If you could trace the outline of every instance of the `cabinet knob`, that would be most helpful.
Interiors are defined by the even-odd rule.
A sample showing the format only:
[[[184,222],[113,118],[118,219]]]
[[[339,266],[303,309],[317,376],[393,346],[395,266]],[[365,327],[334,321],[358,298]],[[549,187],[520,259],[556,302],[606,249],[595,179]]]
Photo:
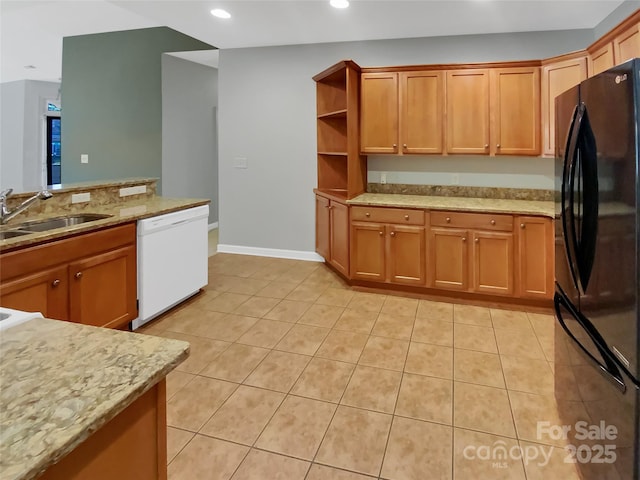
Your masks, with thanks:
[[[474,241],[475,243],[479,243],[479,239],[477,238],[475,238]]]
[[[496,221],[492,219],[490,222],[491,225],[495,225],[496,223]]]
[[[80,279],[83,275],[84,274],[80,271],[76,273],[75,276],[76,279]]]
[[[397,148],[397,144],[394,143],[392,146],[395,150]]]
[[[498,148],[501,148],[501,145],[499,144],[497,144],[496,147],[496,148],[500,149]]]
[[[451,218],[450,217],[446,217],[446,219],[445,219],[447,223],[450,223],[451,222]]]
[[[489,144],[485,144],[484,147],[485,149],[489,148]]]
[[[391,237],[395,237],[395,232],[392,231],[390,234]]]
[[[462,242],[466,242],[467,238],[466,240],[466,237],[462,237]]]
[[[403,143],[403,147],[404,149],[408,148],[406,142],[404,145]]]
[[[407,214],[408,215],[404,215],[405,220],[409,220],[409,215]]]
[[[61,282],[60,279],[54,279],[56,280],[52,281],[52,287],[56,287],[60,285]]]
[[[523,223],[521,223],[520,226],[521,229],[524,229],[525,228],[525,224]]]
[[[368,212],[366,212],[365,215],[366,217],[370,217],[370,213]]]
[[[384,234],[383,231],[379,231],[379,235],[382,236]]]

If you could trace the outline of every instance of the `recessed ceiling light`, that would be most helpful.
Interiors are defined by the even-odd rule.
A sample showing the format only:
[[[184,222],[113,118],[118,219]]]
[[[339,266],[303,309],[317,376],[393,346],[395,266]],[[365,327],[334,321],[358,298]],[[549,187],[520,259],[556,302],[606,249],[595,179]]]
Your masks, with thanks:
[[[349,1],[347,0],[330,0],[330,5],[334,7],[335,8],[343,9],[348,7],[349,5]]]
[[[225,19],[231,18],[231,14],[225,10],[221,9],[212,9],[210,13],[214,16]]]

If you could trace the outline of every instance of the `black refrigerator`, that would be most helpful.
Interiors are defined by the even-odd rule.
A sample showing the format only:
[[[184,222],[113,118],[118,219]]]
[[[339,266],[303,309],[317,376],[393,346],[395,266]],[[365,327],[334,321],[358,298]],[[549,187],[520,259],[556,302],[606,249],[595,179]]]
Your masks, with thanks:
[[[554,302],[556,321],[555,336],[556,396],[577,402],[565,408],[567,423],[574,435],[569,437],[569,460],[574,461],[583,479],[618,478],[627,480],[640,479],[639,430],[639,314],[640,256],[639,177],[640,59],[634,59],[588,79],[556,98],[555,219],[556,247],[555,251],[556,287]],[[586,418],[580,425],[571,424],[577,410],[585,412]]]

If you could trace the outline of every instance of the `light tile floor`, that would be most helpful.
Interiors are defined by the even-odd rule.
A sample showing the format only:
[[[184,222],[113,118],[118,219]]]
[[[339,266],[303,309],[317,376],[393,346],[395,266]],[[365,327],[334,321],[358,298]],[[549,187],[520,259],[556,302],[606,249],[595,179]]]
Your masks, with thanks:
[[[452,479],[579,479],[573,465],[565,462],[561,445],[536,438],[535,420],[557,420],[559,406],[553,394],[554,375],[553,316],[358,292],[322,264],[219,253],[209,258],[209,285],[200,294],[138,331],[191,342],[191,356],[167,377],[169,479],[360,480],[375,478],[397,480]],[[547,466],[519,459],[485,460],[470,457],[482,446],[490,448],[496,445],[544,450],[553,454]],[[587,414],[568,398],[564,407],[579,419]]]

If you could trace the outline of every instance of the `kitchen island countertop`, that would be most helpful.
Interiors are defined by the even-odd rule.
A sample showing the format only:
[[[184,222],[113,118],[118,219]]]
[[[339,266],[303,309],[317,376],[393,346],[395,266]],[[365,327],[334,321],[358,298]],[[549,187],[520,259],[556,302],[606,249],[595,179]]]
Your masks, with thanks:
[[[21,480],[35,478],[54,463],[74,449],[144,393],[155,385],[188,356],[189,344],[181,341],[48,319],[34,319],[0,332],[0,477],[4,479]]]
[[[437,210],[451,210],[469,212],[503,213],[510,214],[533,215],[543,216],[554,218],[555,214],[555,206],[553,201],[538,201],[461,197],[412,195],[398,194],[364,193],[346,202],[351,205],[409,208],[417,208]]]

